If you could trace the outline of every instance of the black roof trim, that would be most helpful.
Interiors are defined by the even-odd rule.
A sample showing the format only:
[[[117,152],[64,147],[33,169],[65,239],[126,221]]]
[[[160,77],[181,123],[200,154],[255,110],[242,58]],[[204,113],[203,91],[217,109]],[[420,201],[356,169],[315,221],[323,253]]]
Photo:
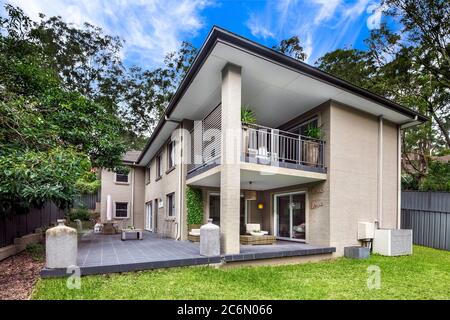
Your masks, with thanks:
[[[208,56],[218,41],[228,43],[244,49],[270,60],[293,69],[310,77],[312,77],[380,104],[390,109],[422,122],[427,122],[429,118],[408,108],[360,87],[354,85],[347,81],[338,78],[317,68],[288,56],[224,29],[214,26],[205,41],[198,53],[194,61],[170,102],[166,110],[164,115],[160,120],[149,140],[136,162],[139,163],[156,137],[166,121],[165,116],[169,117],[172,112],[191,83]]]

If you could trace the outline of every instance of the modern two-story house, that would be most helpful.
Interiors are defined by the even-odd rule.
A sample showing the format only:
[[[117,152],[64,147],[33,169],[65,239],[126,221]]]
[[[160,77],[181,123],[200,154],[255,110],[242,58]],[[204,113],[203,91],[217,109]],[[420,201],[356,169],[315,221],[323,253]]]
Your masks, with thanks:
[[[344,247],[358,244],[357,233],[358,222],[372,222],[379,228],[400,228],[400,135],[401,129],[427,121],[426,117],[384,98],[321,71],[316,68],[215,26],[211,31],[196,58],[142,152],[126,162],[133,169],[127,174],[102,172],[102,216],[105,220],[105,201],[107,193],[113,198],[115,219],[126,219],[128,224],[154,232],[166,234],[175,239],[186,239],[188,232],[186,201],[186,187],[201,189],[203,196],[204,220],[210,218],[220,226],[221,250],[226,254],[240,253],[240,236],[246,223],[259,223],[262,229],[282,240],[305,242],[309,244],[336,247],[336,255],[342,255]],[[244,106],[253,112],[255,120],[249,123],[242,122],[241,111]]]

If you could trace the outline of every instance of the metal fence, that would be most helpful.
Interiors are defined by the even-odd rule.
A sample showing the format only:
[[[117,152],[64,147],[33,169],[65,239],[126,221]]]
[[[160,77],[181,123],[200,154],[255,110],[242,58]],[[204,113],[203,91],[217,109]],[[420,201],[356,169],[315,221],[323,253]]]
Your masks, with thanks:
[[[65,211],[60,209],[53,203],[47,203],[42,209],[32,209],[28,214],[19,214],[8,217],[0,217],[0,247],[8,246],[14,243],[14,239],[34,232],[36,228],[44,228],[55,223],[57,219],[64,218],[65,214]]]
[[[413,229],[413,240],[414,244],[422,245],[445,250],[450,250],[450,193],[444,192],[431,192],[409,191],[402,192],[401,211],[401,225],[402,229]]]

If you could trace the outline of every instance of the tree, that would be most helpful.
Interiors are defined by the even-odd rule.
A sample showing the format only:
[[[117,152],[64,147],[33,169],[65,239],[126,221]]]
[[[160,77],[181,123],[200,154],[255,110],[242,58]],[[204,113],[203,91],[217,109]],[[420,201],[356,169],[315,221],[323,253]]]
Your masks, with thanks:
[[[68,205],[76,193],[75,182],[94,166],[114,169],[121,166],[121,156],[125,150],[125,145],[121,139],[123,125],[120,120],[103,105],[65,86],[55,65],[52,56],[48,56],[45,49],[26,38],[18,36],[13,29],[4,29],[3,18],[0,33],[0,210],[0,214],[10,214],[25,211],[34,206],[39,206],[50,200],[61,206]],[[14,23],[13,19],[7,23]]]
[[[363,87],[368,89],[374,86],[372,77],[373,78],[376,71],[376,68],[372,62],[367,52],[355,49],[338,49],[328,53],[318,59],[316,66],[320,69],[326,72],[348,81],[358,86]]]
[[[78,92],[85,97],[104,106],[108,111],[120,117],[125,127],[125,138],[136,148],[142,147],[144,138],[149,135],[162,114],[171,98],[194,58],[197,50],[187,42],[183,42],[179,50],[167,54],[163,66],[148,70],[133,66],[128,68],[123,65],[120,53],[124,41],[117,37],[104,34],[102,29],[86,23],[81,28],[65,23],[60,16],[48,18],[41,13],[39,22],[33,21],[22,12],[21,8],[5,5],[7,17],[0,17],[1,28],[13,39],[23,41],[36,45],[46,57],[50,68],[56,72],[61,84],[65,89]]]
[[[402,169],[406,175],[404,181],[411,185],[420,186],[425,179],[432,176],[436,170],[429,170],[434,164],[433,156],[445,150],[450,148],[449,130],[450,126],[450,103],[449,90],[445,83],[446,73],[442,72],[432,71],[433,66],[426,66],[430,61],[430,57],[441,57],[430,64],[445,66],[444,54],[440,52],[442,46],[438,43],[432,44],[431,40],[439,42],[449,34],[448,23],[443,23],[439,25],[438,21],[445,20],[446,5],[439,1],[422,1],[417,14],[412,10],[411,1],[385,1],[394,6],[388,9],[387,13],[397,17],[406,26],[399,32],[394,32],[388,28],[386,24],[382,24],[380,28],[372,31],[366,42],[368,49],[364,51],[354,50],[337,50],[326,54],[316,62],[319,68],[415,110],[431,117],[432,121],[417,127],[402,131]],[[423,30],[436,33],[433,37],[423,34]],[[429,19],[430,21],[418,21],[418,19]],[[423,24],[422,30],[415,28]],[[416,27],[411,21],[417,21]],[[433,28],[439,28],[433,32]]]
[[[61,80],[61,84],[68,90],[77,91],[86,97],[95,101],[102,101],[104,105],[108,105],[113,108],[118,99],[117,95],[120,90],[120,80],[124,73],[124,69],[120,55],[123,41],[117,37],[103,34],[102,29],[87,23],[84,24],[83,29],[79,29],[65,22],[58,16],[47,18],[44,14],[39,14],[40,22],[33,21],[19,8],[8,4],[4,6],[8,16],[0,19],[3,30],[13,39],[19,40],[38,46],[47,59],[50,68],[57,71],[57,75]]]
[[[197,52],[197,49],[187,42],[183,42],[179,51],[167,54],[164,61],[164,66],[156,68],[152,70],[144,70],[138,67],[132,67],[127,73],[122,86],[124,88],[122,104],[126,107],[121,110],[121,115],[130,126],[131,131],[140,134],[150,132],[162,116],[167,106],[194,59]]]
[[[273,49],[278,51],[295,59],[301,61],[305,61],[307,57],[306,52],[305,54],[304,49],[298,36],[296,35],[295,35],[287,39],[282,40],[279,45],[277,45],[273,46]]]
[[[422,1],[406,0],[384,0],[382,4],[387,8],[386,13],[397,18],[403,27],[400,32],[406,35],[409,43],[421,49],[420,55],[417,56],[419,63],[423,66],[426,71],[433,75],[438,82],[447,88],[450,88],[450,6],[450,2],[446,0],[426,0]]]
[[[450,162],[442,163],[438,161],[432,161],[429,166],[429,172],[425,178],[421,182],[418,189],[425,191],[450,191]]]

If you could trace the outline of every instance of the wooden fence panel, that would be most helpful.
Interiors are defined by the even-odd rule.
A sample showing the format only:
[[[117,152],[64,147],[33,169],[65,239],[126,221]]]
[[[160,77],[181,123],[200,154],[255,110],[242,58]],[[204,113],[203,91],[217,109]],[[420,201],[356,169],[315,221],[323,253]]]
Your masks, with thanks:
[[[0,217],[0,247],[2,247],[13,244],[15,238],[21,237],[28,234],[33,233],[36,228],[45,228],[53,224],[55,224],[57,219],[65,218],[65,210],[59,209],[54,203],[46,203],[42,209],[35,208],[31,209],[29,213],[4,217]]]

